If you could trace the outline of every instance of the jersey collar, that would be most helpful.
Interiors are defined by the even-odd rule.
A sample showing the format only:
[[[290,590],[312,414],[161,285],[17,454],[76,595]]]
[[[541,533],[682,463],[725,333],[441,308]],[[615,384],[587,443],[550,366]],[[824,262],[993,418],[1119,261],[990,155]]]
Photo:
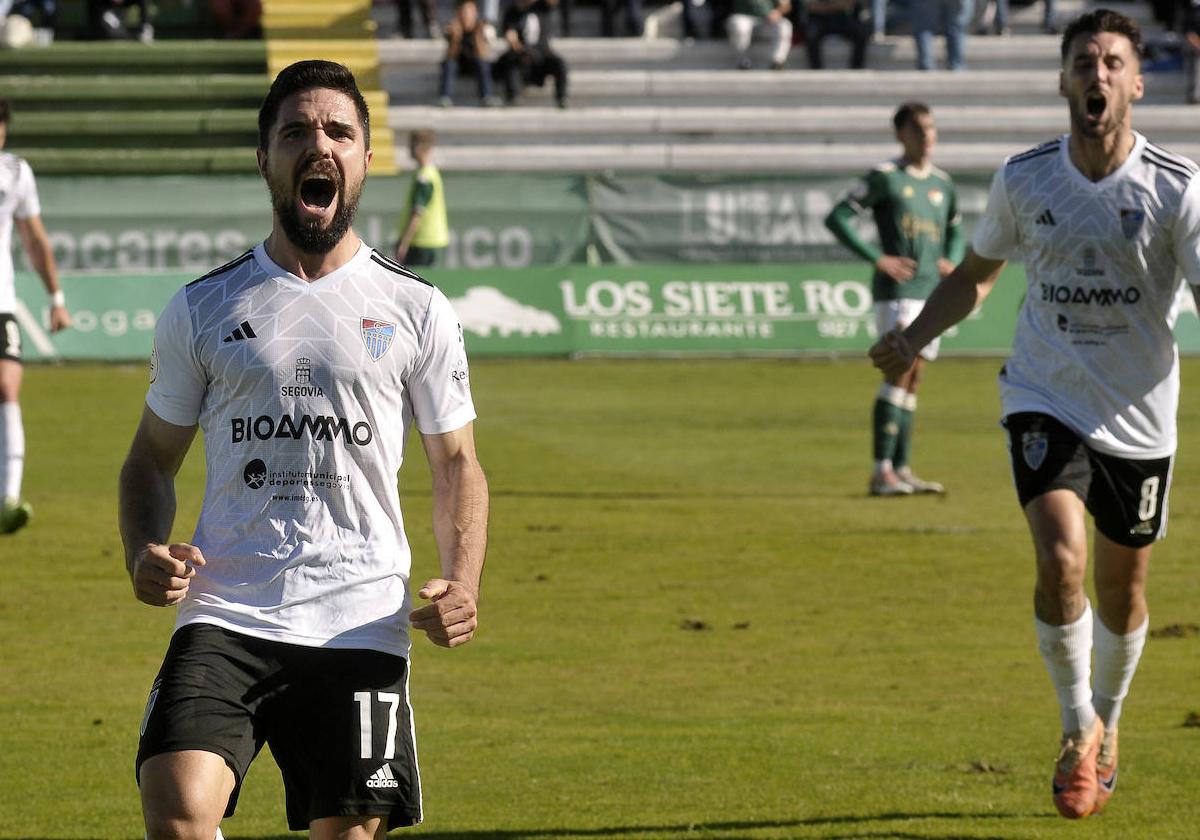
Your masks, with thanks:
[[[1118,168],[1098,181],[1093,182],[1084,175],[1075,165],[1070,156],[1070,133],[1062,135],[1060,146],[1060,157],[1065,168],[1076,183],[1093,191],[1102,191],[1122,182],[1127,174],[1137,163],[1141,156],[1147,142],[1145,136],[1133,130],[1134,143],[1127,157]]]
[[[369,259],[372,249],[360,240],[360,247],[350,259],[336,270],[313,281],[307,281],[284,269],[271,259],[265,249],[265,242],[257,245],[253,250],[254,256],[260,267],[265,273],[277,282],[290,288],[300,288],[309,291],[337,284],[345,277],[353,272]]]

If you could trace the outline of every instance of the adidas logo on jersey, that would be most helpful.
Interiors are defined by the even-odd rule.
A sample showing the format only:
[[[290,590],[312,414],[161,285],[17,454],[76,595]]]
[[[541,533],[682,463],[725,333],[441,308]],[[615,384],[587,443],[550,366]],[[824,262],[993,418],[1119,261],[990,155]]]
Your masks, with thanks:
[[[248,321],[243,321],[232,333],[223,339],[223,343],[227,343],[257,338],[257,336]]]
[[[1039,225],[1056,226],[1056,221],[1051,211],[1047,209],[1035,219],[1035,223]]]
[[[390,765],[384,764],[367,780],[366,785],[369,788],[381,789],[386,788],[398,788],[399,784],[396,780],[391,770]]]

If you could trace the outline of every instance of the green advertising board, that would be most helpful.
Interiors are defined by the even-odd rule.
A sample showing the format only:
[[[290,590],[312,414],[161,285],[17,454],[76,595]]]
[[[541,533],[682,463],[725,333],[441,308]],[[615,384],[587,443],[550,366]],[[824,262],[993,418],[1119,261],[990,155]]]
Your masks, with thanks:
[[[857,265],[820,263],[792,265],[554,267],[484,272],[459,269],[430,271],[428,276],[446,293],[459,314],[472,356],[566,356],[588,354],[646,355],[663,354],[861,354],[876,337],[866,268]],[[47,329],[46,295],[35,275],[18,274],[18,319],[24,331],[27,358],[138,360],[148,358],[157,316],[176,289],[197,275],[174,273],[64,274],[62,281],[76,324],[71,330],[52,336]],[[1003,354],[1008,350],[1025,285],[1022,267],[1009,266],[983,307],[944,337],[943,354]],[[1177,334],[1184,352],[1200,352],[1200,325],[1192,310],[1181,317]]]
[[[444,176],[451,231],[446,267],[485,270],[580,264],[793,263],[845,259],[847,255],[824,226],[824,216],[861,173],[806,175],[620,173],[607,175],[449,172]],[[60,268],[65,271],[173,271],[201,273],[232,258],[266,236],[270,224],[269,201],[262,179],[244,176],[48,177],[38,179],[43,218]],[[369,244],[384,250],[393,245],[412,176],[370,177],[359,206],[355,229]],[[964,176],[959,179],[959,203],[970,230],[986,201],[987,178]],[[863,236],[875,239],[874,225],[864,219]],[[16,248],[17,265],[27,267],[24,253]]]

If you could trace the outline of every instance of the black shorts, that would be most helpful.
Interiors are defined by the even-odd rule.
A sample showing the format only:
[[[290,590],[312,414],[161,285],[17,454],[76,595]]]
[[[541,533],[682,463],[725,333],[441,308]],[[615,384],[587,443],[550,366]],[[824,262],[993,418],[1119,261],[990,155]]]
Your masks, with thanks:
[[[1094,519],[1097,530],[1113,542],[1132,548],[1145,547],[1166,534],[1168,497],[1174,457],[1151,459],[1129,459],[1098,452],[1088,447],[1080,436],[1055,418],[1041,413],[1025,412],[1008,415],[1002,422],[1009,435],[1009,447],[1015,485],[1023,508],[1034,498],[1052,490],[1068,489],[1082,499]]]
[[[386,816],[389,829],[421,822],[420,786],[407,690],[407,663],[404,658],[375,651],[317,648],[258,639],[207,624],[190,624],[179,629],[174,635],[148,699],[136,763],[139,780],[143,762],[156,754],[184,750],[203,750],[222,756],[237,780],[224,816],[233,815],[246,770],[265,742],[269,744],[284,781],[289,829],[304,830],[316,819],[337,816]]]
[[[21,362],[22,358],[22,336],[15,316],[11,313],[0,313],[0,360],[7,360]]]

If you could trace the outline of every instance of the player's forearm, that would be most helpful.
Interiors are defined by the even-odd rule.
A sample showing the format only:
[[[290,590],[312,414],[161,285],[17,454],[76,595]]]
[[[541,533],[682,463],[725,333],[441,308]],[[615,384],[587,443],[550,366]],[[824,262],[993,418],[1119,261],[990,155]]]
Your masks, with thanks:
[[[464,583],[478,596],[486,552],[489,499],[487,482],[482,467],[473,455],[463,454],[448,460],[434,475],[433,498],[433,524],[443,578]]]
[[[420,224],[421,217],[423,213],[423,208],[414,208],[401,236],[398,247],[403,250],[407,250],[416,234]]]
[[[905,337],[914,349],[921,348],[950,328],[963,320],[981,304],[990,292],[1004,265],[1003,261],[984,260],[969,250],[963,260],[933,291],[916,319],[904,331]]]
[[[59,286],[56,262],[53,255],[52,245],[40,225],[35,225],[31,223],[20,227],[21,238],[30,264],[34,271],[40,276],[48,294],[52,295],[59,290]]]
[[[165,472],[150,458],[131,453],[121,471],[119,482],[119,526],[125,551],[127,571],[132,574],[134,560],[139,551],[151,544],[167,543],[176,513],[176,501],[173,472]]]
[[[856,231],[853,222],[857,215],[854,210],[843,201],[834,207],[825,220],[825,225],[840,243],[867,261],[874,265],[882,255],[882,251],[863,240]]]

